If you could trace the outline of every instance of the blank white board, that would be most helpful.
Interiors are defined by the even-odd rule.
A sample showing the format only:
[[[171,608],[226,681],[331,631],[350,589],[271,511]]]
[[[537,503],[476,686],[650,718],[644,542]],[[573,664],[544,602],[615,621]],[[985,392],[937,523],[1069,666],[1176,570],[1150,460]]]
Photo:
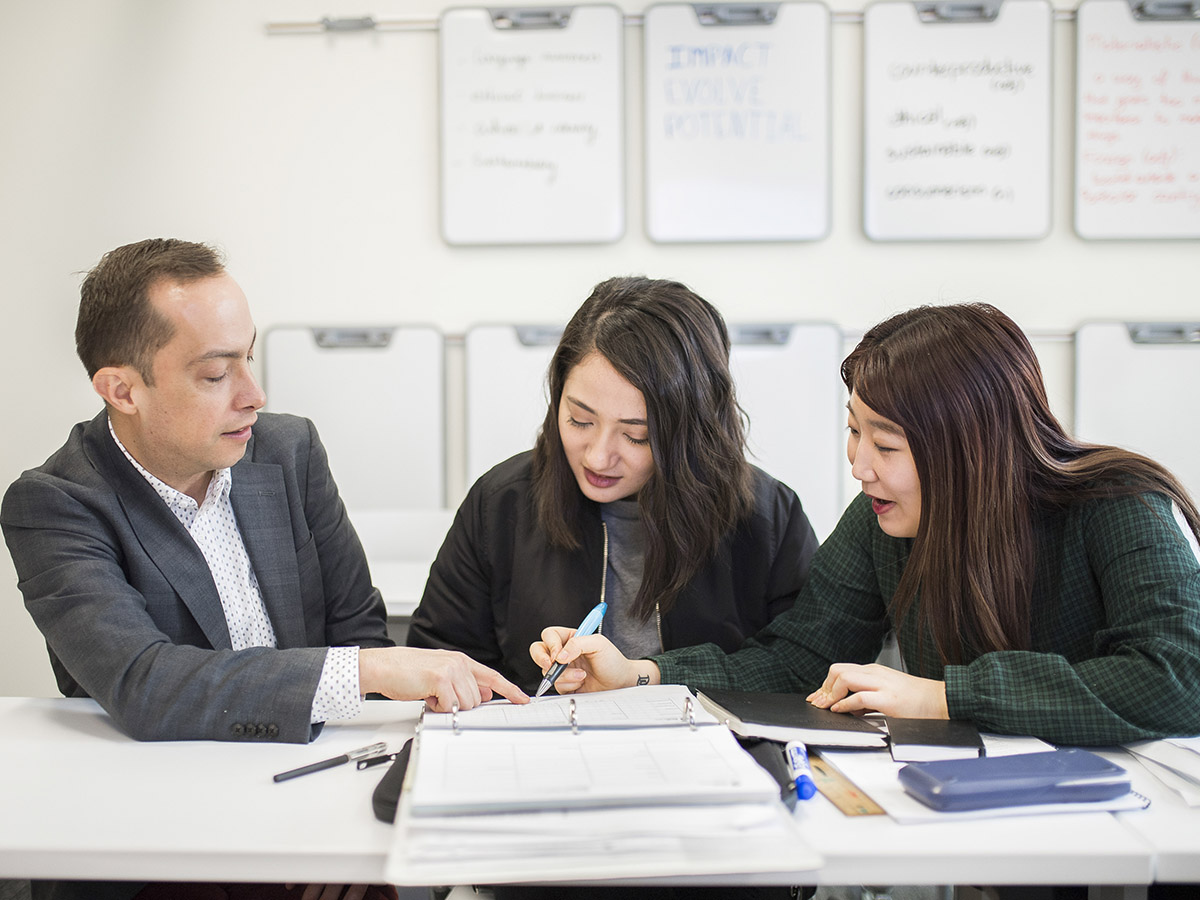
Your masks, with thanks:
[[[264,340],[264,383],[270,411],[304,415],[316,424],[343,500],[350,510],[434,509],[445,507],[444,342],[439,330],[424,326],[335,328],[282,326],[269,329]]]
[[[1200,22],[1136,18],[1125,0],[1085,0],[1077,11],[1075,231],[1083,238],[1200,238]]]
[[[749,417],[748,459],[796,490],[819,537],[828,536],[844,508],[842,497],[844,390],[838,372],[842,348],[841,331],[829,323],[796,324],[730,324],[731,366],[740,403]],[[497,462],[532,447],[546,411],[545,375],[562,327],[491,325],[472,328],[466,338],[468,480],[472,483]]]
[[[739,402],[750,420],[747,435],[748,459],[794,489],[797,493],[819,539],[823,540],[832,531],[843,510],[842,489],[845,460],[844,428],[846,394],[839,373],[843,347],[840,328],[826,322],[776,325],[729,324],[732,346],[730,363]]]
[[[733,241],[808,240],[826,237],[830,226],[830,14],[820,2],[785,2],[770,4],[662,4],[649,7],[644,16],[645,210],[647,234],[654,241]]]
[[[492,9],[468,8],[446,10],[440,20],[441,136],[442,235],[450,244],[494,244],[612,242],[624,234],[623,101],[623,20],[616,6],[593,6]]]
[[[1117,445],[1145,454],[1168,467],[1185,485],[1194,498],[1200,498],[1200,394],[1196,390],[1200,382],[1200,321],[1181,323],[1086,323],[1075,334],[1075,430],[1080,440]]]
[[[494,324],[473,326],[465,335],[465,363],[467,435],[467,483],[472,484],[494,465],[533,446],[546,414],[548,401],[546,378],[548,367],[563,330],[563,326]]]
[[[1051,212],[1051,6],[1043,0],[1004,0],[992,21],[953,18],[955,3],[927,4],[948,9],[952,18],[927,20],[926,5],[909,2],[876,2],[865,8],[864,20],[864,231],[876,240],[1034,239],[1049,233]]]
[[[368,559],[374,585],[381,591],[389,617],[411,617],[422,596],[431,566],[453,521],[454,509],[359,509],[352,511],[351,519]]]

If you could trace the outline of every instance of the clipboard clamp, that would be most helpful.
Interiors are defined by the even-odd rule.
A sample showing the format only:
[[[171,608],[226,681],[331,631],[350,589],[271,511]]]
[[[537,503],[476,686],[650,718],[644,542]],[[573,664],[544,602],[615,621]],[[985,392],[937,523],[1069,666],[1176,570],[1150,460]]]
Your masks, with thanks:
[[[554,7],[518,7],[488,8],[493,27],[500,30],[562,29],[568,26],[575,7],[567,6],[556,6]]]
[[[777,17],[780,3],[707,3],[705,4],[692,4],[699,23],[704,26],[772,25]]]
[[[1137,344],[1177,344],[1200,343],[1200,322],[1132,322],[1126,324],[1131,342]]]
[[[737,345],[784,346],[789,342],[792,331],[792,326],[788,324],[743,324],[728,326],[731,343]]]
[[[917,0],[914,4],[919,20],[925,23],[944,23],[989,22],[996,20],[1003,0],[931,0]]]
[[[317,346],[323,349],[385,348],[390,345],[395,329],[391,327],[341,328],[324,328],[318,327],[312,329],[313,339]]]
[[[1135,18],[1141,20],[1169,21],[1178,20],[1191,20],[1200,19],[1200,0],[1128,0],[1131,11]]]
[[[564,329],[556,326],[524,325],[514,325],[517,339],[522,346],[556,346],[560,340]]]

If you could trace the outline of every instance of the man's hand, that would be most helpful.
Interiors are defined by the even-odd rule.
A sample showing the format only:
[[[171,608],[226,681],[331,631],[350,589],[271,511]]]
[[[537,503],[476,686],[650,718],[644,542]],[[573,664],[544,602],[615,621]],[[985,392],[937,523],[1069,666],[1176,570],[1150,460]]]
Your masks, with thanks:
[[[525,703],[530,699],[523,691],[495,671],[456,651],[394,647],[390,648],[364,648],[359,651],[360,690],[364,693],[378,692],[393,699],[405,700],[424,699],[434,712],[449,712],[455,705],[462,710],[470,709],[498,694],[515,703]]]

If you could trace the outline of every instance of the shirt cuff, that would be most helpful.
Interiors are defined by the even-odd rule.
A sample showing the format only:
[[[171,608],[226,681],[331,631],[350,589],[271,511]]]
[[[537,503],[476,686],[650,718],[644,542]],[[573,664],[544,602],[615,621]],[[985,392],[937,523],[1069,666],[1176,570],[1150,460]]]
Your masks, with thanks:
[[[349,647],[329,647],[313,701],[310,722],[315,724],[333,719],[346,719],[355,717],[361,710],[363,701],[360,691],[358,654],[359,648],[355,645]]]
[[[945,686],[948,718],[953,719],[973,719],[978,711],[971,689],[969,667],[960,665],[951,665],[945,667],[943,671],[943,679]]]

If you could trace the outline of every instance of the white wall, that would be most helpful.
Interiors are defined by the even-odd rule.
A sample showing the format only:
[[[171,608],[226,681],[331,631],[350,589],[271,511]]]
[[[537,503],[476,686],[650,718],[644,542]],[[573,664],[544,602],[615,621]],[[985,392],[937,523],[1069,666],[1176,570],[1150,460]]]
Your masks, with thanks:
[[[0,264],[7,288],[0,294],[6,347],[0,359],[0,397],[8,422],[0,448],[0,487],[59,447],[69,427],[99,408],[73,352],[72,333],[79,278],[108,248],[153,235],[219,242],[250,299],[260,332],[278,323],[368,324],[424,321],[456,334],[478,320],[564,321],[597,281],[614,274],[640,273],[683,280],[738,320],[822,319],[858,332],[891,312],[923,302],[987,299],[1036,332],[1066,333],[1086,318],[1197,318],[1196,242],[1085,243],[1071,233],[1073,22],[1056,21],[1054,223],[1050,236],[1037,242],[966,244],[871,244],[860,233],[861,23],[837,20],[833,27],[833,230],[829,239],[811,244],[656,246],[645,240],[640,213],[640,27],[627,26],[627,235],[617,244],[579,247],[450,248],[438,238],[436,31],[268,37],[265,23],[359,16],[436,20],[439,0],[395,0],[367,9],[356,0],[0,0]],[[8,554],[0,554],[0,694],[54,695],[55,691],[40,639],[23,609]],[[1051,392],[1065,418],[1070,419],[1070,346],[1042,343]],[[834,11],[861,11],[861,3],[841,0]],[[625,13],[641,13],[642,3],[625,0]],[[462,493],[461,475],[451,482],[452,500]]]

